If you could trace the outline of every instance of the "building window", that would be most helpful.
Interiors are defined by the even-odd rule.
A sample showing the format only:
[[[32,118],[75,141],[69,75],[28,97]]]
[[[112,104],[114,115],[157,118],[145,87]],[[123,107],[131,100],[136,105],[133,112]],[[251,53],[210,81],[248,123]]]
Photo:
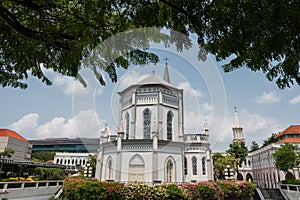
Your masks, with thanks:
[[[188,174],[187,165],[187,159],[188,158],[184,157],[184,174],[187,175]]]
[[[173,162],[170,160],[168,160],[167,165],[167,182],[172,182],[173,178]]]
[[[167,140],[172,140],[172,121],[173,115],[171,111],[169,111],[167,115]]]
[[[197,160],[195,156],[193,157],[192,158],[192,170],[193,168],[192,172],[193,170],[193,175],[197,175]]]
[[[127,112],[125,116],[126,124],[126,130],[125,131],[126,139],[129,139],[129,126],[130,122],[129,113]]]
[[[206,159],[204,156],[202,159],[202,174],[205,175],[206,175]]]
[[[107,175],[106,179],[108,180],[112,180],[112,160],[110,157],[107,163]]]
[[[150,139],[151,137],[150,138],[151,130],[151,113],[149,109],[147,108],[146,108],[143,113],[144,121],[144,139]]]

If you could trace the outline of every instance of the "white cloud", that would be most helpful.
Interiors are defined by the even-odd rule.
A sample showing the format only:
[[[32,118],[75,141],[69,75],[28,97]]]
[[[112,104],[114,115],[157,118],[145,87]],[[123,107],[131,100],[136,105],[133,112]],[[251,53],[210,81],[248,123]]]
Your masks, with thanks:
[[[183,90],[185,94],[183,95],[188,96],[199,97],[203,97],[203,95],[200,91],[193,89],[190,83],[188,82],[182,82],[178,84],[177,88],[183,89]]]
[[[293,98],[289,100],[290,104],[296,104],[300,103],[300,95],[296,96]]]
[[[94,110],[90,109],[91,110],[79,111],[76,115],[69,119],[65,119],[64,117],[56,117],[49,121],[43,124],[38,124],[39,115],[36,113],[31,113],[23,117],[18,121],[10,125],[11,129],[19,133],[23,136],[28,139],[39,139],[57,137],[68,137],[72,138],[77,137],[99,137],[100,123],[99,125],[100,120],[98,114]]]
[[[141,81],[150,75],[146,74],[143,75],[139,74],[136,70],[132,70],[134,71],[131,71],[122,76],[122,77],[117,83],[118,91],[122,91],[123,90],[129,86],[137,83]]]
[[[77,80],[73,77],[65,76],[48,69],[42,68],[43,73],[45,73],[53,83],[53,85],[63,92],[64,94],[69,95],[86,95],[90,93],[92,94],[101,95],[103,92],[103,86],[97,87],[100,83],[96,79],[94,75],[91,71],[92,70],[82,70],[81,69],[80,74],[87,85],[87,87],[85,87],[81,84],[79,80]]]
[[[9,127],[13,130],[19,133],[23,136],[26,137],[28,137],[30,134],[38,125],[39,114],[35,113],[31,113],[24,116],[19,120],[16,122],[12,123]]]
[[[84,88],[82,84],[78,81],[71,77],[56,75],[55,75],[53,79],[53,82],[54,86],[55,86],[63,91],[65,95],[79,94],[88,93],[87,88]]]
[[[39,126],[35,131],[35,135],[39,137],[39,138],[60,137],[98,137],[99,135],[99,131],[100,127],[99,123],[99,119],[98,115],[94,110],[90,109],[90,110],[81,111],[78,113],[72,118],[68,119],[68,120],[62,117],[57,117],[46,123]]]
[[[271,91],[269,92],[263,92],[263,94],[262,95],[257,97],[256,99],[256,103],[264,104],[271,103],[275,103],[280,101],[280,98],[278,97],[276,92],[275,91]]]

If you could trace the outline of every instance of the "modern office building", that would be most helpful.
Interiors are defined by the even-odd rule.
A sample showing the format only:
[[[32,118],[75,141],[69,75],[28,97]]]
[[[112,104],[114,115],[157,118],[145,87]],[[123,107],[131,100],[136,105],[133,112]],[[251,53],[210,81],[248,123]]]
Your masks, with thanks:
[[[14,131],[7,129],[0,129],[0,152],[2,152],[6,149],[12,149],[16,152],[12,155],[11,159],[18,161],[21,161],[28,160],[31,158],[32,146],[26,139]]]
[[[47,139],[37,140],[30,140],[29,142],[33,144],[32,150],[33,152],[38,151],[45,151],[58,152],[79,153],[96,153],[99,147],[99,138],[73,138],[75,139],[69,138],[45,138]]]

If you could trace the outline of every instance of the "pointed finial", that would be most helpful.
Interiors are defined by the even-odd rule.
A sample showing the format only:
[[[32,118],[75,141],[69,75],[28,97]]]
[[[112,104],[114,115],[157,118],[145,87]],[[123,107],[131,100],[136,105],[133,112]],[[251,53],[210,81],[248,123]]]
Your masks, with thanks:
[[[167,57],[165,58],[164,58],[166,66],[167,66],[168,63],[166,62],[170,59]]]
[[[170,82],[169,72],[168,69],[168,65],[167,61],[170,59],[166,57],[164,60],[166,61],[165,65],[166,63],[164,74],[164,81],[168,82],[169,84]]]
[[[234,115],[235,113],[234,120],[234,127],[236,128],[240,128],[240,125],[237,112],[236,107],[234,107],[235,111]]]

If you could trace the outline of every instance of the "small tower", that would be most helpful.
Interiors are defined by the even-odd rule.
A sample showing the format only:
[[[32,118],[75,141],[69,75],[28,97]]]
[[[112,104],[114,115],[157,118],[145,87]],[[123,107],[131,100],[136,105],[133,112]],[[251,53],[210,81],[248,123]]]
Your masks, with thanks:
[[[234,109],[235,109],[234,118],[234,127],[232,128],[233,134],[233,142],[245,142],[245,140],[243,136],[243,129],[240,125],[237,112],[236,110],[236,106]]]
[[[164,81],[168,82],[169,84],[170,82],[170,78],[168,69],[168,65],[167,61],[170,59],[166,57],[164,60],[166,61],[165,66],[164,77]]]

